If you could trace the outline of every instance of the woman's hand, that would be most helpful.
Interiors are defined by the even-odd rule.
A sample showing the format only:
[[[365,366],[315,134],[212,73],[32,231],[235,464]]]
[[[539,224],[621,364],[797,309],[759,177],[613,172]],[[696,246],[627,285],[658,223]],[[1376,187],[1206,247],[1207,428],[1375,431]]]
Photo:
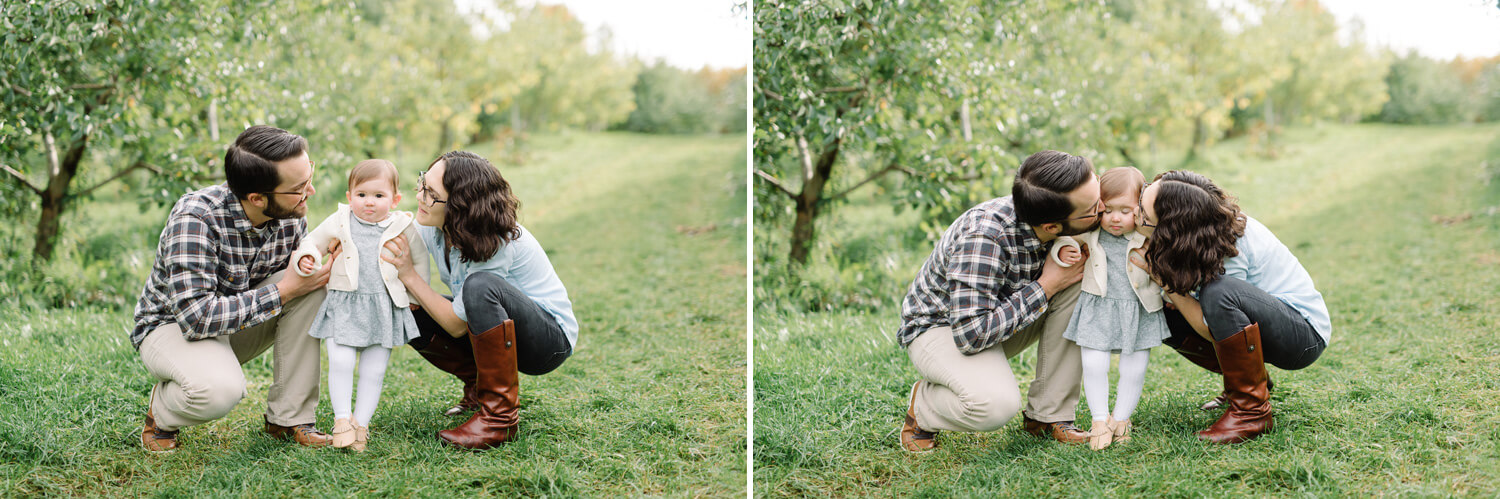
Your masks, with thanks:
[[[388,257],[383,251],[380,259],[395,266],[398,272],[398,278],[404,281],[416,276],[415,266],[410,251],[409,243],[403,235],[399,235],[382,246],[392,254]]]
[[[1132,250],[1129,253],[1129,261],[1136,266],[1146,271],[1152,280],[1158,287],[1162,287],[1162,283],[1159,276],[1153,272],[1151,267],[1145,257],[1145,247]]]

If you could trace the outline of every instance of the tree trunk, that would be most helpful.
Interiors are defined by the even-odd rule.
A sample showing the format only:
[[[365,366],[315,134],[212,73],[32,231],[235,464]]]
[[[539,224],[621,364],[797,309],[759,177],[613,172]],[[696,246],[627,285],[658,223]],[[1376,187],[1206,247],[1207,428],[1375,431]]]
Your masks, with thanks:
[[[437,156],[451,150],[452,136],[451,117],[445,117],[441,122],[439,141]]]
[[[790,259],[796,265],[801,266],[806,264],[815,235],[815,221],[820,212],[820,203],[823,197],[823,190],[831,174],[832,167],[839,154],[841,139],[836,139],[829,143],[818,157],[815,166],[805,171],[801,192],[795,199],[797,217],[794,224],[790,253]],[[802,154],[808,154],[805,144],[805,139],[800,138]]]
[[[49,152],[49,180],[47,186],[41,193],[41,213],[37,224],[35,244],[33,254],[33,265],[49,262],[55,254],[56,241],[60,233],[61,218],[66,210],[70,184],[77,174],[79,165],[86,149],[89,136],[85,134],[69,147],[67,154],[59,160],[55,155],[56,147],[53,138],[49,132],[45,139]]]
[[[798,265],[805,265],[809,255],[814,235],[814,222],[819,213],[817,198],[810,202],[799,196],[796,200],[796,217],[793,229],[790,256],[791,261]]]
[[[209,128],[210,140],[217,143],[220,139],[220,135],[218,123],[217,99],[215,98],[210,100],[210,101],[207,113],[207,119]]]
[[[1200,113],[1194,117],[1194,130],[1189,149],[1183,160],[1183,165],[1187,165],[1194,162],[1201,153],[1201,149],[1206,141],[1206,137],[1207,131],[1204,117],[1204,113]]]

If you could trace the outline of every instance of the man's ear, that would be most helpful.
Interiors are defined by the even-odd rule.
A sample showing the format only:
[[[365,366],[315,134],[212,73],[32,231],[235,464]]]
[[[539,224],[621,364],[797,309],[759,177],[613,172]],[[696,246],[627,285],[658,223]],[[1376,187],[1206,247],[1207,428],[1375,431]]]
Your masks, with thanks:
[[[261,209],[266,208],[268,199],[266,196],[260,193],[251,193],[247,195],[246,199],[251,205]]]
[[[1045,223],[1038,226],[1037,227],[1043,231],[1047,232],[1055,236],[1059,235],[1063,230],[1062,224],[1058,223]]]

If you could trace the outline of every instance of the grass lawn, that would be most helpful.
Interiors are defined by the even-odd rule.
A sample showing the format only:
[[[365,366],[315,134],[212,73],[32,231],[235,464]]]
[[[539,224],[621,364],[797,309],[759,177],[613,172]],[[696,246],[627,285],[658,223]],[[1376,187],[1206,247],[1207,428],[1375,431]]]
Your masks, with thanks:
[[[432,367],[407,347],[395,350],[380,407],[373,419],[371,448],[365,454],[305,449],[269,438],[259,430],[270,376],[270,354],[246,364],[250,395],[226,418],[182,431],[178,453],[152,456],[141,449],[138,435],[151,382],[128,338],[136,292],[150,266],[166,209],[137,210],[128,195],[105,196],[69,217],[70,245],[128,244],[118,267],[137,276],[123,307],[83,303],[64,309],[0,306],[0,495],[323,496],[368,495],[426,496],[613,495],[733,496],[743,493],[745,483],[745,144],[743,136],[655,136],[608,133],[540,137],[531,145],[532,160],[522,167],[500,167],[522,201],[521,221],[544,246],[570,294],[581,330],[575,354],[559,370],[541,377],[522,376],[520,432],[515,442],[482,454],[444,449],[433,434],[463,421],[438,412],[458,398],[460,382]],[[321,186],[308,217],[315,224],[342,198],[348,165],[320,165]],[[432,157],[401,158],[403,209],[414,210],[414,176]],[[332,428],[326,391],[317,414],[320,429]],[[30,245],[30,239],[12,235],[0,241]],[[495,150],[479,144],[472,150],[492,158]]]
[[[1276,382],[1274,432],[1236,447],[1197,443],[1192,434],[1218,417],[1195,408],[1221,389],[1217,379],[1164,347],[1155,349],[1131,443],[1097,452],[1034,438],[1022,431],[1018,420],[991,434],[943,433],[937,453],[912,456],[899,449],[896,438],[915,370],[893,339],[899,323],[899,298],[931,249],[907,244],[881,257],[906,270],[901,285],[885,291],[892,299],[873,310],[805,312],[757,305],[755,322],[755,485],[757,495],[1020,496],[1408,496],[1493,495],[1500,487],[1500,337],[1495,334],[1500,317],[1500,140],[1500,125],[1419,127],[1357,125],[1295,130],[1286,136],[1279,159],[1242,158],[1247,145],[1230,141],[1209,151],[1209,165],[1199,169],[1239,198],[1242,208],[1268,226],[1299,257],[1326,298],[1335,325],[1332,342],[1318,363],[1299,371],[1268,370]],[[865,201],[843,208],[839,225],[821,228],[852,247],[901,240],[897,235],[917,227],[909,216],[893,217],[887,202]],[[1034,349],[1011,362],[1024,386],[1033,378]],[[1088,408],[1080,402],[1077,418],[1087,425]]]

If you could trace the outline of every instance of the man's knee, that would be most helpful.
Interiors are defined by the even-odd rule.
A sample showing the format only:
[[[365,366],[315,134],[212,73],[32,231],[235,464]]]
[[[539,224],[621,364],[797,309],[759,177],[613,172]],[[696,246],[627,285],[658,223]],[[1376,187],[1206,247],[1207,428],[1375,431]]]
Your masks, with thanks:
[[[197,419],[206,421],[218,419],[228,415],[246,394],[247,385],[243,375],[227,375],[204,377],[207,379],[197,379],[190,382],[179,382],[185,396],[185,415]]]
[[[985,393],[981,396],[965,399],[963,405],[964,412],[963,417],[976,432],[984,432],[995,431],[1001,428],[1020,412],[1022,405],[1019,389],[1015,390],[996,390]]]

